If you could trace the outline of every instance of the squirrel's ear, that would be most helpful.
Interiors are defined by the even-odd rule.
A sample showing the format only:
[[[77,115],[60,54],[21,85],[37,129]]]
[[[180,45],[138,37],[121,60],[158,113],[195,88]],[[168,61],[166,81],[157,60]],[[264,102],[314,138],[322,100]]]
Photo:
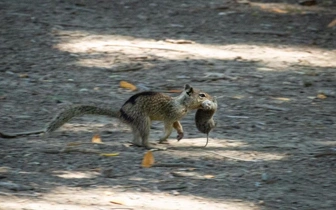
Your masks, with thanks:
[[[185,85],[185,90],[188,95],[189,95],[193,92],[193,88],[188,84]]]

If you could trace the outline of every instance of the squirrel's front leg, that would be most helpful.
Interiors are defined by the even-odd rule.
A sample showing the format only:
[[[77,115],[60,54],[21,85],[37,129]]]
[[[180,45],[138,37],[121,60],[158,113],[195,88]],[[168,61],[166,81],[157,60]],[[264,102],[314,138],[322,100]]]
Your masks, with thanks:
[[[184,136],[183,128],[180,122],[181,121],[177,121],[173,123],[173,126],[174,128],[177,132],[178,133],[177,140],[180,141]]]

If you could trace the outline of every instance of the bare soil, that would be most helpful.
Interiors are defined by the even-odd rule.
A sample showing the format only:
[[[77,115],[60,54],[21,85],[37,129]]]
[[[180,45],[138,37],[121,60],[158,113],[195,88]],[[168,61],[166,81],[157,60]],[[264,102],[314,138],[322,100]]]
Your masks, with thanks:
[[[0,130],[4,132],[19,132],[43,128],[57,112],[70,104],[86,104],[107,105],[117,109],[128,98],[135,93],[118,87],[121,80],[137,85],[138,91],[147,90],[170,92],[181,89],[187,83],[218,97],[219,109],[215,116],[218,126],[212,133],[208,146],[204,148],[205,136],[196,130],[193,112],[182,120],[185,132],[185,138],[177,143],[174,133],[169,140],[168,151],[154,151],[155,163],[170,164],[163,167],[141,168],[141,162],[146,150],[128,145],[132,136],[130,130],[115,119],[93,116],[76,118],[49,136],[32,135],[10,139],[0,138],[0,210],[67,209],[103,210],[112,209],[236,209],[247,210],[268,209],[336,209],[336,49],[336,28],[331,23],[336,17],[336,5],[334,1],[322,0],[313,6],[300,6],[296,0],[280,1],[187,0],[159,1],[149,0],[99,1],[79,0],[68,1],[2,0],[0,6]],[[155,122],[151,134],[151,142],[158,140],[163,125]],[[89,144],[95,133],[100,133],[104,145]],[[82,145],[74,145],[73,142],[88,142]],[[102,152],[118,156],[101,156]]]

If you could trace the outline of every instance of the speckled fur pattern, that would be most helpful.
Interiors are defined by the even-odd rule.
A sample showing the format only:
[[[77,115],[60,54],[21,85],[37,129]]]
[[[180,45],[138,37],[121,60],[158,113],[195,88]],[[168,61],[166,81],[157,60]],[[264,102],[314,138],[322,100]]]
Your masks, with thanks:
[[[75,117],[88,114],[99,115],[103,115],[118,118],[123,122],[127,124],[132,128],[133,136],[133,144],[140,146],[143,146],[150,149],[148,138],[149,138],[150,126],[152,121],[164,121],[164,134],[159,141],[161,143],[165,142],[172,132],[173,128],[178,132],[177,140],[183,139],[183,127],[179,121],[191,110],[207,108],[203,104],[207,101],[212,100],[212,97],[208,94],[200,90],[194,88],[187,84],[185,87],[183,92],[178,97],[172,97],[163,93],[153,92],[144,92],[138,93],[130,97],[122,106],[119,110],[86,105],[73,106],[59,113],[46,128],[47,133],[55,130]]]
[[[121,120],[125,123],[131,126],[134,136],[133,143],[140,146],[148,147],[149,144],[148,139],[151,121],[164,121],[164,134],[159,141],[161,143],[165,142],[172,132],[173,128],[178,132],[177,140],[183,139],[183,127],[179,121],[191,110],[203,108],[202,103],[205,101],[210,100],[213,98],[208,94],[192,87],[186,84],[184,91],[178,97],[172,97],[162,93],[152,92],[144,92],[136,94],[126,101],[120,110],[121,114]]]

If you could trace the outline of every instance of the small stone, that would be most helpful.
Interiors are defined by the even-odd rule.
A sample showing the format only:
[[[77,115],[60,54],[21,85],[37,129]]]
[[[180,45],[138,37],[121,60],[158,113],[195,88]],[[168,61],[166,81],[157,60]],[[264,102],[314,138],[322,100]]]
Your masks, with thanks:
[[[262,173],[261,177],[262,181],[267,181],[268,179],[268,174],[266,173]]]
[[[178,191],[174,190],[173,189],[172,194],[176,196],[180,194]]]

